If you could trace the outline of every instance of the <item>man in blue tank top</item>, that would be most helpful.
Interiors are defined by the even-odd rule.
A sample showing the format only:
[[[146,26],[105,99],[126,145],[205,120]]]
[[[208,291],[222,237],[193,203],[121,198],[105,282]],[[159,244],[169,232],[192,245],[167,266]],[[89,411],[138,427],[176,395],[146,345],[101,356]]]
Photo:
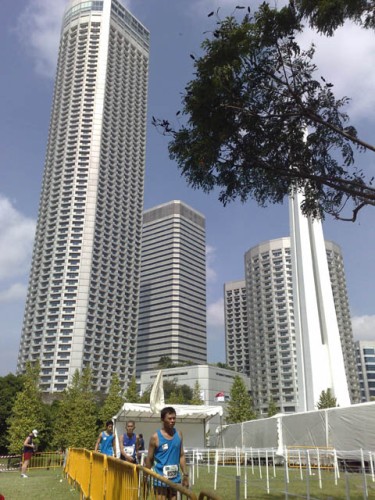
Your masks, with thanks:
[[[189,476],[187,471],[186,462],[183,445],[183,437],[181,432],[175,429],[176,417],[176,410],[172,407],[164,407],[161,412],[162,428],[152,435],[149,445],[148,454],[146,458],[146,467],[151,468],[158,474],[171,481],[178,484],[182,483],[185,487],[189,487]],[[154,480],[155,491],[158,499],[176,499],[176,491],[171,488],[161,481]]]
[[[126,422],[126,431],[120,439],[120,456],[121,460],[127,461],[131,463],[137,463],[137,457],[139,446],[139,440],[138,436],[134,433],[135,427],[135,423],[132,419]]]
[[[109,456],[116,456],[116,448],[115,437],[113,433],[113,423],[111,420],[106,422],[106,431],[101,432],[96,443],[95,447],[95,451],[100,451],[100,452]]]

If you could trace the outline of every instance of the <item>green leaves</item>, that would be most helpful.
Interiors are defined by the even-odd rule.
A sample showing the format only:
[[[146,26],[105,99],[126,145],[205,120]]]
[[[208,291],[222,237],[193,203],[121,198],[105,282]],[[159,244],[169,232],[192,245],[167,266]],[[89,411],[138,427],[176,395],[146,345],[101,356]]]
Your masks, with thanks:
[[[375,151],[375,147],[359,139],[355,128],[350,123],[345,108],[348,103],[348,97],[338,99],[334,96],[332,83],[321,78],[313,61],[314,47],[302,51],[294,36],[302,29],[299,17],[292,5],[277,11],[265,3],[260,6],[253,19],[246,14],[240,22],[232,16],[217,22],[213,36],[202,41],[203,55],[194,61],[195,77],[187,84],[182,100],[182,114],[187,119],[177,130],[166,120],[154,120],[155,124],[171,137],[169,152],[171,159],[175,160],[190,186],[209,192],[219,187],[219,199],[224,205],[237,198],[244,202],[251,197],[262,207],[270,203],[280,203],[296,189],[305,191],[306,197],[303,207],[304,213],[320,219],[329,214],[342,219],[341,210],[351,201],[353,221],[359,207],[365,204],[375,205],[375,190],[369,185],[363,185],[363,172],[353,169],[354,149]]]
[[[256,415],[254,411],[252,406],[252,402],[251,398],[248,393],[245,385],[242,378],[237,375],[234,380],[230,393],[230,400],[227,405],[226,412],[227,410],[226,419],[226,423],[237,423],[255,419]]]
[[[323,409],[331,408],[333,407],[337,407],[337,400],[333,395],[330,388],[326,388],[328,389],[325,391],[323,390],[320,396],[319,400],[316,405],[318,410]]]
[[[71,384],[64,392],[57,411],[56,419],[59,424],[54,426],[53,443],[55,447],[62,449],[70,447],[81,447],[89,449],[93,449],[97,436],[97,410],[91,382],[91,372],[89,368],[85,368],[81,373],[77,370],[73,376]]]
[[[23,389],[16,396],[11,415],[8,419],[8,437],[9,445],[8,452],[17,454],[22,452],[24,440],[33,429],[39,430],[38,441],[43,440],[44,429],[45,425],[45,414],[40,391],[38,386],[40,366],[39,363],[32,364],[28,363],[26,367],[26,373],[24,377]]]

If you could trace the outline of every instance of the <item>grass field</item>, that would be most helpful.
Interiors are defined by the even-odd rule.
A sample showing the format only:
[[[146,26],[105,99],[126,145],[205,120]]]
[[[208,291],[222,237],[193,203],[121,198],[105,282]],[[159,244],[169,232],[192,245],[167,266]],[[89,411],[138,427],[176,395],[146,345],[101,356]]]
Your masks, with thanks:
[[[0,472],[0,493],[8,500],[17,500],[21,499],[32,500],[75,500],[79,498],[79,493],[64,478],[61,469],[42,470],[29,471],[29,478],[25,479],[21,478],[19,472]],[[338,486],[334,485],[334,477],[332,472],[322,471],[322,489],[319,488],[318,474],[309,477],[310,499],[341,500],[346,498],[346,492],[348,488],[351,500],[363,500],[363,477],[359,474],[348,474],[347,481],[343,472],[338,482]],[[259,476],[259,469],[255,467],[254,476],[248,468],[248,493],[247,498],[251,500],[272,500],[285,499],[284,468],[276,468],[276,477],[273,477],[273,470],[269,467],[269,476],[270,494],[266,490],[266,469],[262,467],[262,480]],[[224,500],[236,500],[236,467],[220,467],[218,473],[218,480],[216,494]],[[305,472],[301,481],[299,470],[292,469],[289,473],[291,478],[288,487],[289,499],[298,498],[306,498],[307,486]],[[197,495],[202,489],[214,491],[214,468],[209,474],[206,467],[200,467],[199,478],[195,477],[195,484],[192,489]],[[367,475],[368,499],[375,499],[375,484]],[[244,500],[244,475],[242,470],[240,489],[240,499]]]
[[[48,470],[42,469],[41,470],[29,471],[27,479],[20,477],[20,472],[0,472],[0,492],[5,498],[5,500],[18,500],[22,499],[29,500],[74,500],[79,499],[79,492],[72,487],[63,476],[62,469],[52,469]]]
[[[310,499],[342,500],[347,498],[346,494],[349,490],[350,500],[363,500],[363,478],[361,474],[350,473],[346,476],[342,473],[335,486],[333,472],[322,471],[322,486],[320,490],[317,472],[309,478]],[[266,499],[270,500],[285,499],[285,489],[284,468],[276,467],[276,477],[273,477],[273,469],[269,467],[269,493],[267,493],[266,468],[262,466],[262,479],[260,479],[259,468],[254,468],[254,476],[248,467],[247,484],[247,499],[258,500]],[[218,471],[218,477],[216,493],[224,500],[236,500],[236,467],[220,467]],[[289,499],[307,497],[307,485],[305,471],[303,471],[303,480],[301,480],[299,469],[289,469],[289,481],[288,487]],[[206,468],[200,467],[199,478],[195,478],[194,492],[198,494],[202,489],[214,491],[214,470],[212,466],[209,474]],[[368,499],[375,499],[375,485],[370,476],[367,476]],[[240,489],[240,500],[244,499],[244,474],[242,470]]]

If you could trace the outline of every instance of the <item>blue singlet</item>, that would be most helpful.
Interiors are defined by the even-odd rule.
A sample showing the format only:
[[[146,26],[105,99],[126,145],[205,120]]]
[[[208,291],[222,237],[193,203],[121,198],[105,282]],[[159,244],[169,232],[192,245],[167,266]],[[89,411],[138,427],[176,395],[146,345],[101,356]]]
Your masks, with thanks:
[[[99,446],[100,452],[109,456],[113,456],[114,455],[113,450],[113,446],[114,434],[109,435],[104,431],[103,430],[101,440]]]
[[[171,481],[177,483],[181,482],[180,468],[181,440],[179,433],[174,429],[174,434],[172,439],[166,439],[162,434],[160,430],[157,431],[158,439],[158,447],[156,447],[154,454],[154,471],[160,475],[165,477]],[[154,483],[158,486],[162,485]]]

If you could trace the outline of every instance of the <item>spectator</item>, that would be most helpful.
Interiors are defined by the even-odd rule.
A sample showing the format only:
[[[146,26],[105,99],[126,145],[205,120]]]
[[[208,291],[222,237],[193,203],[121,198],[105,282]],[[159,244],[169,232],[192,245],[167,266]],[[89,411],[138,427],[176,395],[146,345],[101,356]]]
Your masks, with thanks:
[[[33,438],[35,438],[38,436],[38,432],[35,428],[26,438],[24,442],[23,453],[23,461],[21,471],[21,477],[24,478],[29,478],[26,474],[27,469],[29,465],[31,459],[35,451],[35,445],[33,442]]]

